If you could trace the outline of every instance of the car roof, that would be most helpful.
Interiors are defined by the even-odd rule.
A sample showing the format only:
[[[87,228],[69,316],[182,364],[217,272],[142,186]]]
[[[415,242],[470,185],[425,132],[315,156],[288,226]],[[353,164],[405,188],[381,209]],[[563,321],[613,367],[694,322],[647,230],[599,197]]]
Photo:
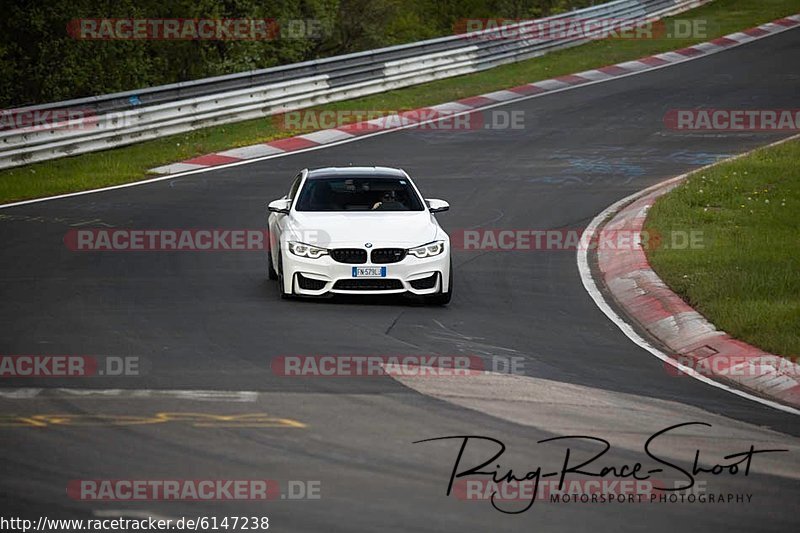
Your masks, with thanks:
[[[313,169],[309,170],[307,177],[309,179],[343,176],[361,176],[400,177],[405,178],[406,174],[400,169],[388,167],[376,166],[350,166],[346,167],[328,167]]]

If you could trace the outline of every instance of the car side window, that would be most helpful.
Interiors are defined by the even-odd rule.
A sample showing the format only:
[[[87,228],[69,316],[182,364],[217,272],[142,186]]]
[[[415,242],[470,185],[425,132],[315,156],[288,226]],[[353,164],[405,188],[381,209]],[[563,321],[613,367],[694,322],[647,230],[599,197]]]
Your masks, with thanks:
[[[294,196],[295,197],[301,181],[301,175],[297,175],[294,180],[290,188],[289,192],[287,196],[288,199],[294,199]]]

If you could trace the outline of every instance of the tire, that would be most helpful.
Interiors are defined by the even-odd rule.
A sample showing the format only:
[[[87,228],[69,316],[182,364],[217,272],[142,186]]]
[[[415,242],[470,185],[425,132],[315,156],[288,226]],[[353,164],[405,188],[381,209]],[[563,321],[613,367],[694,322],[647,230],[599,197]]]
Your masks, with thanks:
[[[278,274],[275,269],[273,263],[271,251],[268,251],[268,278],[271,280],[278,280],[279,278]]]
[[[426,297],[426,302],[431,305],[435,305],[442,306],[447,305],[451,301],[453,289],[453,274],[452,259],[450,263],[449,276],[448,291]]]
[[[293,294],[284,292],[284,284],[282,262],[282,256],[279,251],[278,260],[278,270],[277,274],[278,276],[279,288],[280,294],[282,299],[290,299]]]

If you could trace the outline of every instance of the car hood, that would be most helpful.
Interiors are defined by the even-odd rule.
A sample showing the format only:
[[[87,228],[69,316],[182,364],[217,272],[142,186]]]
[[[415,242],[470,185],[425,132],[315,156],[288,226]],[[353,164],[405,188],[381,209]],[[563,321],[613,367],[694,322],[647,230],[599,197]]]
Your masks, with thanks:
[[[440,228],[428,211],[412,212],[298,212],[294,211],[287,227],[287,237],[323,247],[336,246],[349,246],[362,247],[369,242],[375,247],[391,245],[398,245],[410,247],[427,243],[437,238]]]

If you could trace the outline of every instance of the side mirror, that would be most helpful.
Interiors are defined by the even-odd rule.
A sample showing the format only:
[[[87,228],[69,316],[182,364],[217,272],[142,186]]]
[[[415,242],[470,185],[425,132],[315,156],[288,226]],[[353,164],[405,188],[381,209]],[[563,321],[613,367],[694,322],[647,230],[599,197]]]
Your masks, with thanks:
[[[427,199],[426,201],[428,205],[429,209],[431,213],[437,213],[447,211],[449,210],[449,203],[443,200],[437,199]]]
[[[270,202],[268,205],[268,209],[270,212],[277,213],[288,214],[290,210],[291,200],[285,198]]]

